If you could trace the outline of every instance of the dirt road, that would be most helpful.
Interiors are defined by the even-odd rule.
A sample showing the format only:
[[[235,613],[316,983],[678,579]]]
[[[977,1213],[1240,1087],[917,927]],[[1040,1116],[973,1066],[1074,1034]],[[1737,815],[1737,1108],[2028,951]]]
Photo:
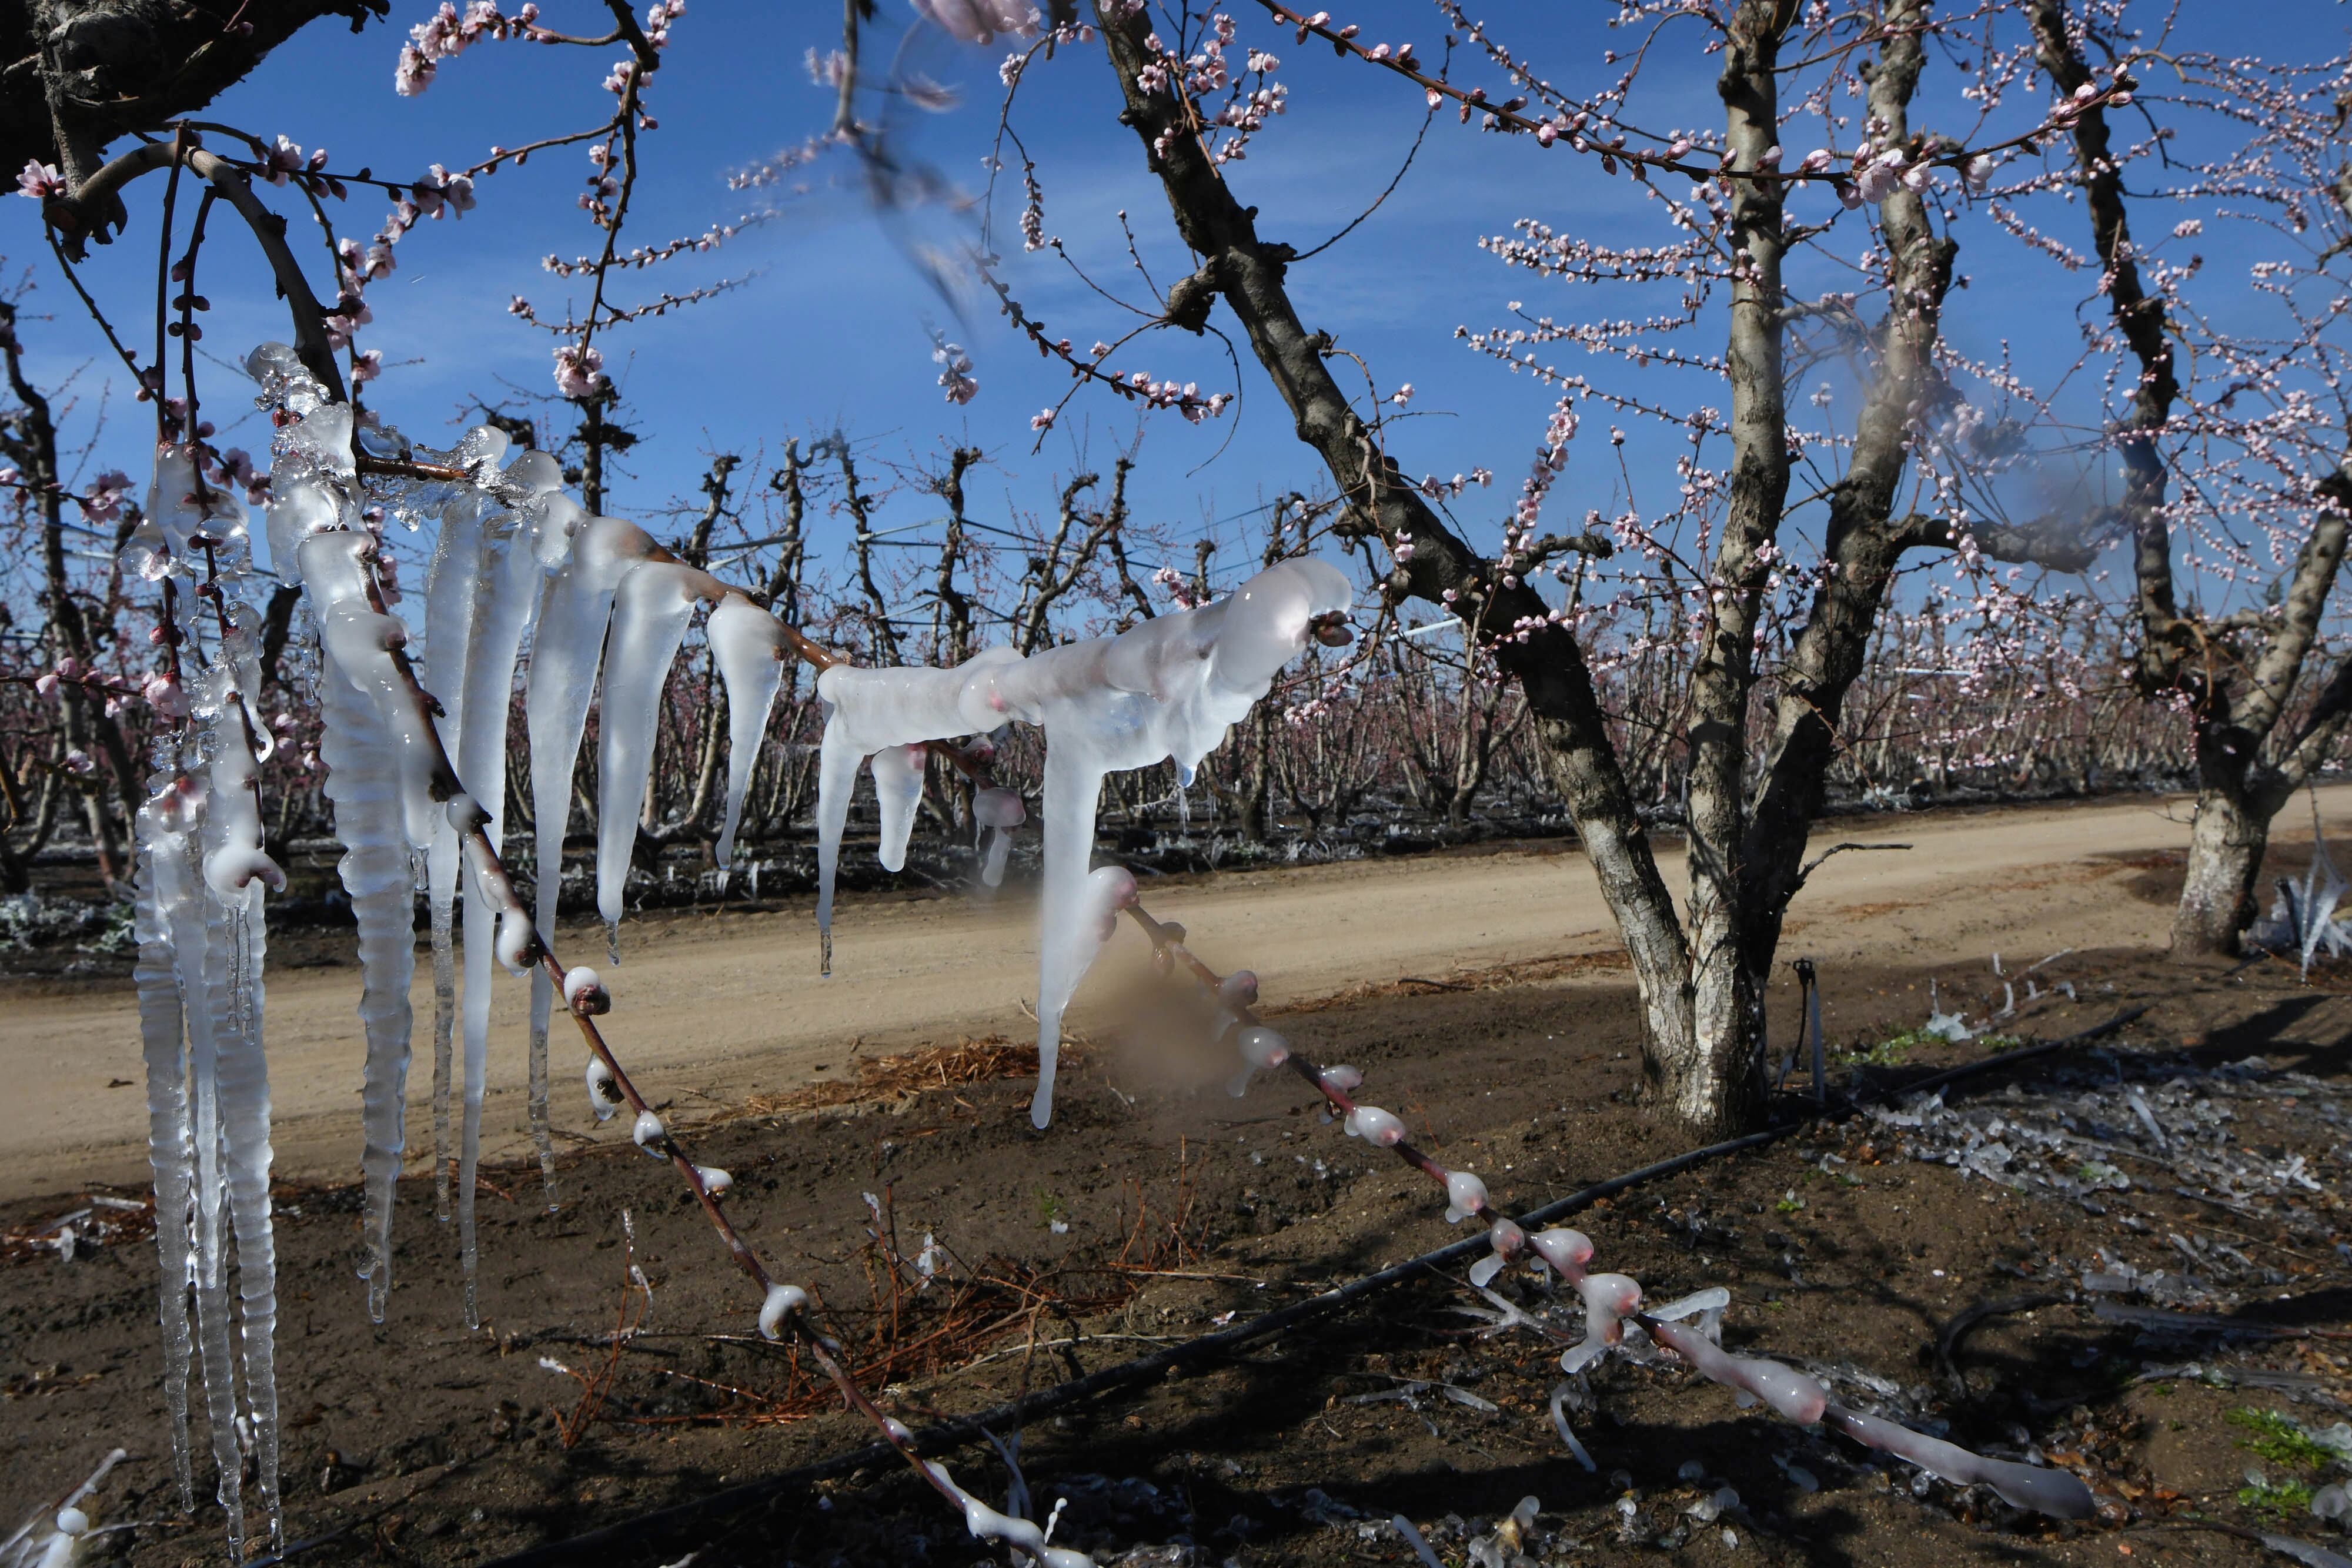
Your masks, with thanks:
[[[670,916],[625,926],[620,967],[603,964],[599,934],[583,928],[560,934],[569,962],[596,962],[615,998],[609,1038],[647,1092],[686,1107],[790,1087],[844,1071],[854,1055],[1032,1027],[1023,1009],[1035,984],[1031,905],[883,896],[847,901],[836,924],[836,975],[820,981],[809,911]],[[1792,909],[1783,955],[1817,958],[1832,993],[1839,964],[1864,958],[1949,963],[1953,976],[1984,974],[1994,950],[2029,962],[2058,948],[2161,945],[2169,908],[2146,895],[2152,859],[2187,844],[2186,800],[2138,798],[2087,805],[1840,821],[1817,835],[1815,853],[1845,840],[1909,848],[1840,854],[1823,863]],[[1615,949],[1616,936],[1588,867],[1573,850],[1447,855],[1177,880],[1144,890],[1154,914],[1186,924],[1198,951],[1221,968],[1253,967],[1275,1006],[1364,984]],[[0,1126],[0,1197],[31,1197],[92,1181],[145,1181],[143,1081],[134,1000],[126,987],[0,992],[0,1071],[10,1087],[11,1113]],[[272,969],[266,1007],[279,1171],[299,1176],[356,1174],[361,1045],[355,968]],[[510,1155],[522,1146],[526,984],[499,977],[485,1151]],[[429,966],[419,962],[417,1064],[410,1075],[410,1154],[430,1146]],[[560,1130],[591,1132],[576,1039],[557,1040],[553,1116]],[[2352,816],[2352,785],[2321,793],[2328,821]],[[1667,852],[1669,883],[1681,887],[1679,847]],[[2299,841],[2299,809],[2280,824]],[[1083,991],[1073,1027],[1088,1022]]]

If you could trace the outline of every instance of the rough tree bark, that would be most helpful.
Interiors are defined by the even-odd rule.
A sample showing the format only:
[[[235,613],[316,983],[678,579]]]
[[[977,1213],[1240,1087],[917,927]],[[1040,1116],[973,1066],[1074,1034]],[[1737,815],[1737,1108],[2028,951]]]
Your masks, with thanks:
[[[2135,259],[2121,172],[2112,155],[2105,110],[2095,106],[2078,117],[2073,134],[2076,170],[2105,277],[2112,319],[2140,373],[2131,403],[2113,435],[2125,470],[2120,521],[2130,530],[2140,644],[2135,677],[2142,695],[2154,701],[2184,696],[2191,708],[2198,793],[2184,890],[2171,929],[2175,956],[2233,956],[2256,912],[2256,884],[2273,817],[2330,755],[2352,714],[2352,655],[2339,663],[2291,735],[2278,729],[2305,666],[2346,551],[2352,496],[2352,456],[2318,482],[2312,530],[2284,579],[2275,613],[2259,618],[2181,610],[2175,582],[2171,530],[2165,510],[2168,475],[2158,443],[2180,394],[2171,342],[2178,334],[2161,298],[2147,293]],[[2091,81],[2080,28],[2071,24],[2064,0],[2027,0],[2040,64],[2060,94]]]
[[[345,19],[355,32],[389,13],[389,0],[0,0],[0,167],[12,174],[28,161],[57,166],[76,192],[100,167],[106,144],[129,134],[159,131],[173,119],[197,110],[252,71],[270,51],[306,26],[329,16]]]

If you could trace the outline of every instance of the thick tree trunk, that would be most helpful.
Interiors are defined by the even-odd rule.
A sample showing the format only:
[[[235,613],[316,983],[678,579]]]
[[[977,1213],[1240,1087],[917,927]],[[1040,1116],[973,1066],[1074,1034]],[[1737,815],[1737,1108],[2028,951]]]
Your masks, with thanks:
[[[60,168],[77,189],[100,165],[105,145],[132,132],[156,132],[173,117],[199,109],[253,70],[271,50],[307,25],[328,16],[341,17],[354,32],[388,13],[388,0],[245,0],[234,5],[192,5],[181,0],[0,0],[0,166],[12,175],[29,160]]]
[[[2236,956],[2242,933],[2255,916],[2255,882],[2266,850],[2270,812],[2250,800],[2242,776],[2234,780],[2210,776],[2200,790],[2193,821],[2186,882],[2172,926],[2172,952],[2175,956]]]

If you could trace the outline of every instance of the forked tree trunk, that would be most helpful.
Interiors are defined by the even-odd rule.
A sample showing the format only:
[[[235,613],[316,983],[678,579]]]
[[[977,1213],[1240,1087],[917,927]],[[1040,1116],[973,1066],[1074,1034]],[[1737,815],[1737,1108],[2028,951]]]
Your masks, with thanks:
[[[2174,956],[2236,956],[2242,933],[2255,916],[2256,882],[2266,848],[2271,811],[2250,800],[2242,780],[2209,779],[2200,789],[2192,827],[2185,885],[2171,930]]]

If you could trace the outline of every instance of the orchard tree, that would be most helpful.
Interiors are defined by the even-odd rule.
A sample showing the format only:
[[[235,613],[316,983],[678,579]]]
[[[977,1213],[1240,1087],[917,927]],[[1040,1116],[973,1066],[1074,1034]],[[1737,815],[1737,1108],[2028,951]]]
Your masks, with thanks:
[[[2352,713],[2352,652],[2327,635],[2330,607],[2352,520],[2352,403],[2346,395],[2352,180],[2345,128],[2352,61],[2275,64],[2173,47],[2163,25],[2144,36],[2112,7],[2028,0],[2037,64],[2058,93],[2097,92],[2087,55],[2132,61],[2154,113],[2137,141],[2119,141],[2106,104],[2088,99],[2034,189],[2081,192],[2096,270],[2062,245],[2049,250],[2067,268],[2094,277],[2108,319],[2086,344],[2112,390],[2091,446],[2120,460],[2120,484],[2105,516],[2128,542],[2136,685],[2147,699],[2186,710],[2191,720],[2197,798],[2184,890],[2171,929],[2175,954],[2234,954],[2254,912],[2271,820],[2332,758]],[[2248,264],[2208,267],[2200,251],[2243,235],[2259,249]],[[2267,318],[2247,328],[2249,296]]]
[[[1224,12],[1105,0],[1094,12],[1130,129],[1196,267],[1155,303],[1160,324],[1202,331],[1223,305],[1346,504],[1331,531],[1384,548],[1386,601],[1426,600],[1458,614],[1523,693],[1550,784],[1572,821],[1631,953],[1644,1019],[1646,1082],[1655,1105],[1697,1131],[1752,1126],[1764,1108],[1764,999],[1788,906],[1820,860],[1807,852],[1839,744],[1843,707],[1908,557],[1948,564],[1987,629],[2028,612],[2039,575],[2090,568],[2097,540],[2068,514],[2015,517],[1987,478],[2021,393],[2000,366],[1974,363],[1946,340],[1964,233],[1994,234],[1976,193],[2017,148],[2065,131],[2088,108],[2130,99],[2112,75],[2079,95],[2010,107],[2026,40],[2012,14],[1969,12],[1970,37],[1999,16],[2020,35],[2004,47],[1953,45],[1964,24],[1920,0],[1851,7],[1755,0],[1721,7],[1629,7],[1617,19],[1643,46],[1588,91],[1567,87],[1444,0],[1447,63],[1429,65],[1411,45],[1371,41],[1345,18],[1260,0],[1279,34],[1259,44]],[[1571,181],[1628,177],[1643,185],[1659,217],[1654,243],[1616,245],[1532,218],[1486,245],[1502,261],[1579,290],[1605,286],[1657,309],[1530,314],[1466,337],[1473,347],[1555,386],[1559,396],[1514,509],[1482,541],[1444,505],[1451,487],[1414,476],[1381,416],[1382,391],[1351,397],[1333,371],[1354,351],[1315,326],[1317,273],[1232,183],[1286,103],[1277,47],[1326,47],[1392,78],[1400,98],[1498,135],[1497,156],[1525,158]],[[1610,633],[1632,606],[1658,601],[1690,658],[1675,713],[1689,881],[1679,903],[1660,867],[1626,769],[1623,716],[1606,707],[1595,667],[1623,651]],[[1662,498],[1553,532],[1543,518],[1592,410],[1656,423],[1687,444],[1673,471],[1633,487]],[[1643,89],[1669,60],[1714,63],[1722,120],[1682,130],[1644,124]],[[929,14],[971,42],[1033,26],[1025,7],[932,0]],[[1019,329],[1087,382],[1097,369],[997,283]],[[1013,117],[1025,58],[1092,36],[1067,17],[1005,65]],[[1851,423],[1834,420],[1829,390],[1801,398],[1798,380],[1820,371],[1844,384]],[[1553,344],[1580,349],[1606,368],[1591,375],[1545,360]],[[1496,85],[1463,85],[1451,62],[1466,48]],[[1024,172],[1024,235],[1042,232],[1035,182]],[[1924,95],[1931,47],[1943,48],[1941,93]],[[2004,643],[1988,632],[1973,656],[1997,660]],[[1576,595],[1538,587],[1575,576]]]

